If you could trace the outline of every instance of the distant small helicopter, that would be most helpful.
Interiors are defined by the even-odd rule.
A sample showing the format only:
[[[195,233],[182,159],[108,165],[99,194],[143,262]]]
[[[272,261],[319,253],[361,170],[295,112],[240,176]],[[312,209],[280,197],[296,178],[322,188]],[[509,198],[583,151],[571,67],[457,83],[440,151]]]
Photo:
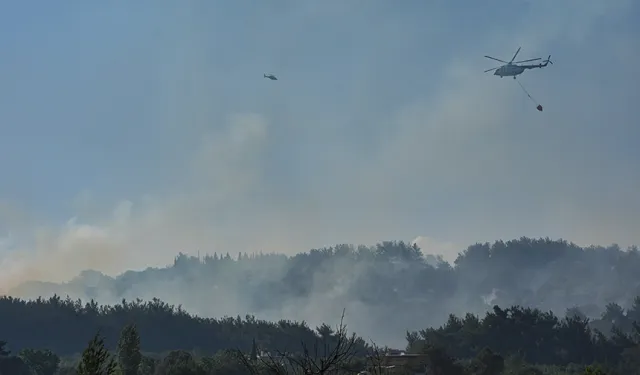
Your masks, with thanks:
[[[267,78],[271,80],[278,80],[277,77],[272,74],[264,74],[264,78]]]
[[[541,68],[546,67],[550,62],[553,66],[553,62],[550,59],[551,55],[549,55],[547,59],[543,61],[545,63],[530,65],[516,65],[516,64],[533,61],[541,60],[541,58],[537,58],[514,62],[513,61],[520,51],[521,47],[519,47],[512,59],[508,62],[492,57],[484,55],[484,57],[504,63],[505,65],[496,68],[492,68],[484,71],[485,73],[490,71],[495,70],[494,75],[500,76],[501,79],[505,76],[511,76],[516,80],[516,76],[522,74],[526,69]]]

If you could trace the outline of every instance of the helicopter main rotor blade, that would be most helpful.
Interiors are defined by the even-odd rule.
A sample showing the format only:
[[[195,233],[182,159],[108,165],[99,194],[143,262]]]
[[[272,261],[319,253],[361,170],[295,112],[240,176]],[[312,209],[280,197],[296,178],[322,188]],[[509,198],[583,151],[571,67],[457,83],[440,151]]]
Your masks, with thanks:
[[[533,59],[524,60],[515,62],[514,63],[518,64],[516,63],[521,63],[533,61],[541,60],[541,58],[535,58]]]
[[[521,48],[520,46],[514,55],[510,62],[513,62],[516,57],[518,54]]]
[[[494,60],[501,62],[506,64],[507,62],[493,57],[487,56],[485,55],[484,57]]]
[[[498,69],[500,67],[496,67],[494,68],[488,69],[484,71],[485,73],[491,71]]]

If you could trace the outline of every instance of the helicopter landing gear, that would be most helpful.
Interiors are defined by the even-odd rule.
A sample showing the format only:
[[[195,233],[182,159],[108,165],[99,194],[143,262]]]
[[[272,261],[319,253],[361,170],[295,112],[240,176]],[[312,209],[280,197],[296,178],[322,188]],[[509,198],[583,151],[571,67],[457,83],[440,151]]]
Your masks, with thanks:
[[[516,78],[516,76],[513,76],[514,81]]]

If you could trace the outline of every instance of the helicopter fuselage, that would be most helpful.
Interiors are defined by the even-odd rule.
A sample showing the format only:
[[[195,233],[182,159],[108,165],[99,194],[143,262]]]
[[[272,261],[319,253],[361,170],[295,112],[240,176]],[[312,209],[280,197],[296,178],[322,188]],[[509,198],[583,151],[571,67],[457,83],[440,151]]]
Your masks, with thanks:
[[[526,67],[521,66],[513,64],[507,64],[500,67],[495,70],[494,75],[500,76],[501,78],[505,76],[513,76],[514,78],[518,75],[523,73],[526,69]]]
[[[545,60],[544,64],[526,65],[518,65],[511,63],[509,63],[500,67],[495,70],[494,75],[500,76],[501,78],[505,76],[511,76],[515,79],[517,75],[521,74],[527,69],[541,68],[546,67],[549,62],[550,57],[546,60]]]

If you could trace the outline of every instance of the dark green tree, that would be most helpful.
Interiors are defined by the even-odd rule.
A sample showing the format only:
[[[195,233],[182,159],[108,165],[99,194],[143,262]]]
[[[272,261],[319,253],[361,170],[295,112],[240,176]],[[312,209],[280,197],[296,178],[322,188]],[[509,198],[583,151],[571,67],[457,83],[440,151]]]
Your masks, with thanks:
[[[473,362],[472,367],[473,373],[476,375],[498,375],[502,373],[505,366],[505,362],[503,357],[495,353],[490,349],[486,347],[481,351],[479,352]]]
[[[106,349],[104,343],[104,339],[98,332],[90,341],[83,353],[77,369],[77,375],[111,375],[116,373],[116,362]]]
[[[178,374],[183,375],[205,375],[205,373],[201,366],[198,364],[190,353],[182,350],[176,350],[170,352],[156,368],[155,375],[174,375]]]
[[[322,340],[329,340],[334,333],[334,332],[333,328],[325,323],[323,323],[323,324],[315,328],[316,331],[319,335]]]
[[[141,359],[141,363],[140,363],[138,375],[152,375],[155,373],[158,362],[157,360],[151,357],[143,355]]]
[[[465,375],[465,368],[456,362],[455,358],[451,357],[443,348],[434,346],[424,348],[423,353],[427,355],[427,373],[435,375]]]
[[[122,373],[122,375],[137,375],[142,358],[140,350],[140,338],[135,325],[126,325],[121,332],[121,333],[117,348],[117,354],[119,366]]]
[[[201,366],[203,370],[206,374],[243,375],[245,375],[249,372],[241,358],[239,357],[237,352],[232,350],[225,350],[217,353],[212,357],[203,358]]]
[[[58,370],[60,363],[60,358],[56,354],[49,350],[45,350],[23,349],[19,355],[30,367],[36,375],[54,375]]]

